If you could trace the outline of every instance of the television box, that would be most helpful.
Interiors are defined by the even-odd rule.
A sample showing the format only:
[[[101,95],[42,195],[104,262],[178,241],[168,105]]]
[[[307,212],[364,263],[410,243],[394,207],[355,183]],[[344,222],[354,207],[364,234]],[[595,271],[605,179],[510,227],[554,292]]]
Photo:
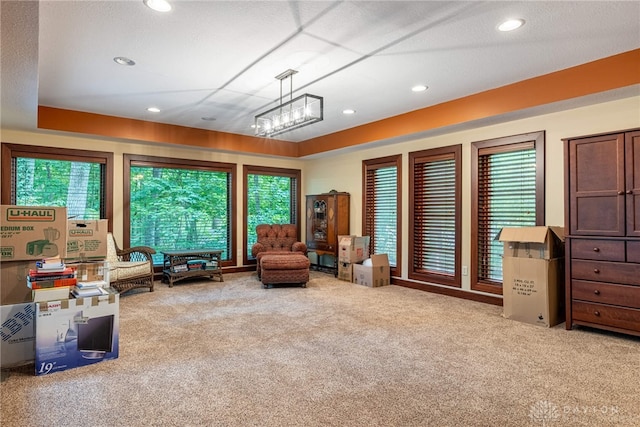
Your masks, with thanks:
[[[107,288],[109,295],[36,303],[36,310],[35,357],[35,375],[44,375],[56,372],[118,358],[119,352],[119,294],[111,288]]]
[[[376,254],[363,261],[362,264],[353,264],[353,282],[359,284],[366,286],[373,287],[385,286],[390,284],[390,267],[387,254]]]
[[[2,368],[11,368],[26,365],[34,362],[35,356],[34,346],[35,340],[35,303],[23,303],[19,304],[4,305],[0,306],[0,364]]]
[[[3,305],[8,305],[32,302],[32,291],[27,285],[27,280],[30,269],[36,269],[36,261],[2,261],[0,264],[0,303]]]
[[[67,228],[68,232],[67,238],[66,257],[66,261],[82,260],[80,261],[91,260],[97,260],[106,258],[107,254],[107,236],[108,220],[69,220]]]
[[[564,231],[563,227],[555,226],[536,226],[534,227],[504,228],[498,233],[497,240],[504,242],[504,257],[514,257],[544,259],[550,259],[564,257]]]
[[[354,263],[365,260],[369,255],[369,248],[370,236],[364,236],[360,237],[351,235],[342,235],[338,237],[339,246],[338,261],[344,263]]]
[[[353,264],[351,263],[338,262],[338,272],[337,279],[349,282],[353,282]]]
[[[503,229],[497,238],[504,243],[503,272],[503,314],[505,318],[547,327],[552,327],[564,321],[564,237],[561,227],[525,227],[517,228]]]
[[[0,261],[36,260],[44,258],[57,256],[62,258],[66,257],[67,235],[67,207],[45,207],[0,205],[0,236],[1,246]]]

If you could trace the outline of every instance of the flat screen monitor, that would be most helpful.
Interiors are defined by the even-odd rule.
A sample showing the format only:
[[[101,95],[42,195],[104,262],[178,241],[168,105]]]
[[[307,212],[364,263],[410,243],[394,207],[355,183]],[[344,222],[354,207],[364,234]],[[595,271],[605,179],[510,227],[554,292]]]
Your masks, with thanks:
[[[82,352],[83,357],[88,358],[99,358],[104,357],[104,354],[112,351],[113,339],[114,315],[108,315],[106,316],[96,317],[88,319],[87,323],[78,324],[78,338],[77,340],[78,350]]]

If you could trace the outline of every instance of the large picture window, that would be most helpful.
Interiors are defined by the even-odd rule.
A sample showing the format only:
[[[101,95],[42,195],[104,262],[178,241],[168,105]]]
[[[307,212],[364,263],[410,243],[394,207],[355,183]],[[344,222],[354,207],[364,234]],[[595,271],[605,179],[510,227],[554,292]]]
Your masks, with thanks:
[[[298,228],[298,237],[301,238],[300,231],[301,170],[299,170],[253,166],[246,165],[243,170],[245,195],[244,202],[245,219],[244,224],[244,250],[243,263],[246,265],[254,261],[251,257],[251,247],[257,241],[256,226],[260,224],[296,224]]]
[[[409,153],[410,213],[409,234],[409,278],[444,285],[460,287],[461,283],[460,267],[461,205],[461,145]]]
[[[130,246],[145,245],[155,249],[154,263],[158,264],[162,262],[162,251],[174,250],[207,249],[222,250],[223,265],[234,258],[233,244],[234,222],[235,165],[210,162],[160,158],[145,156],[125,155],[125,175],[128,179],[125,185],[125,203],[129,200],[129,209],[125,213],[125,239]]]
[[[370,252],[378,254],[388,254],[392,276],[401,276],[401,270],[400,249],[401,245],[401,159],[401,155],[367,160],[363,161],[363,228],[362,235],[370,236]]]
[[[67,217],[82,220],[111,219],[112,207],[111,203],[112,197],[111,187],[113,172],[113,153],[85,151],[10,144],[2,144],[2,204],[33,206],[50,206],[67,207]],[[109,228],[113,227],[110,221]]]
[[[472,143],[472,272],[471,285],[472,289],[498,294],[502,294],[502,265],[503,243],[494,239],[503,227],[520,227],[544,225],[544,132],[532,133]]]

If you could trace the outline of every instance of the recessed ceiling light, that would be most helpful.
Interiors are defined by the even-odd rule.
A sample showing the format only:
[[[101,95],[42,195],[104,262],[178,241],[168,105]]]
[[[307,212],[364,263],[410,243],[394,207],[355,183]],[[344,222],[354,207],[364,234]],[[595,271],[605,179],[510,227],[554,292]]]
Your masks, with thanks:
[[[419,92],[426,91],[428,87],[425,85],[417,85],[413,87],[410,89],[414,92]]]
[[[171,10],[172,8],[171,4],[168,1],[164,0],[142,0],[145,5],[153,10],[160,12],[167,12]]]
[[[159,113],[160,111],[160,109],[156,107],[151,107],[147,108],[147,111],[154,113]]]
[[[343,114],[348,115],[355,114],[355,110],[353,109],[344,109],[342,112]]]
[[[208,116],[204,116],[200,118],[204,121],[214,121],[217,119],[214,117]]]
[[[135,61],[125,57],[114,57],[113,59],[117,64],[127,66],[131,66],[135,65]]]
[[[522,19],[511,19],[502,23],[497,27],[499,31],[505,32],[514,30],[519,28],[525,24],[525,21]]]

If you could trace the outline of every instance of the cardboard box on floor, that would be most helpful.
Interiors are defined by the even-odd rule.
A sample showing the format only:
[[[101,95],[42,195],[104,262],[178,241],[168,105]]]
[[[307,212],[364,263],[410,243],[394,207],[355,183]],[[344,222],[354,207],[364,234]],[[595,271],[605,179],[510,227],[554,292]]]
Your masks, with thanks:
[[[353,282],[353,264],[351,263],[342,262],[338,262],[338,272],[337,279],[349,282]]]
[[[366,286],[373,287],[385,286],[390,284],[390,267],[387,254],[374,254],[370,258],[365,260],[360,264],[353,264],[353,282],[359,284]]]
[[[69,220],[67,228],[68,230],[66,252],[66,261],[83,261],[98,260],[106,258],[107,254],[107,236],[108,220]]]
[[[67,235],[67,207],[47,207],[0,205],[0,261],[9,261],[37,260],[44,258],[57,256],[62,258],[66,257]]]
[[[562,227],[538,226],[540,227],[503,228],[496,238],[504,243],[503,272],[503,314],[505,318],[548,327],[552,327],[564,321],[564,233]]]
[[[340,235],[338,238],[339,245],[338,262],[347,263],[356,263],[365,260],[369,255],[369,250],[370,236]]]
[[[118,358],[119,352],[119,294],[111,288],[106,288],[110,291],[109,295],[36,303],[35,370],[35,375],[43,375],[104,361]]]

